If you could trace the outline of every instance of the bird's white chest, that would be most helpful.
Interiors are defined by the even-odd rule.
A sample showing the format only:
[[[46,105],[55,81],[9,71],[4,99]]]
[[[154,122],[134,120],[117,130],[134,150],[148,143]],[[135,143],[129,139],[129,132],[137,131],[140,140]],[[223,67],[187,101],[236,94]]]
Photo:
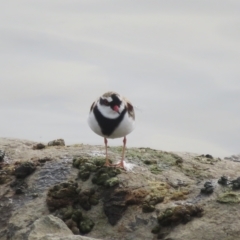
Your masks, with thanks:
[[[122,120],[115,129],[110,136],[107,136],[103,134],[101,128],[98,123],[92,110],[90,114],[89,113],[88,123],[93,132],[103,137],[110,138],[118,138],[123,137],[127,135],[133,131],[135,127],[135,122],[133,118],[132,119],[126,111],[126,113],[123,118]]]

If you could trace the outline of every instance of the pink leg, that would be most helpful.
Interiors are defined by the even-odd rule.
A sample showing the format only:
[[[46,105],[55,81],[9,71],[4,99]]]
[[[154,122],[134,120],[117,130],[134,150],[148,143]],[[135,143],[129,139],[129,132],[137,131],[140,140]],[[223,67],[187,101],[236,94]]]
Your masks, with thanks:
[[[114,166],[119,167],[120,167],[124,169],[126,169],[124,167],[124,163],[125,151],[126,143],[127,141],[125,136],[123,139],[123,144],[122,157],[121,162],[118,164]]]
[[[107,148],[107,144],[108,142],[106,138],[104,138],[105,149],[106,157],[106,161],[104,165],[105,166],[111,166],[111,165],[108,159]]]

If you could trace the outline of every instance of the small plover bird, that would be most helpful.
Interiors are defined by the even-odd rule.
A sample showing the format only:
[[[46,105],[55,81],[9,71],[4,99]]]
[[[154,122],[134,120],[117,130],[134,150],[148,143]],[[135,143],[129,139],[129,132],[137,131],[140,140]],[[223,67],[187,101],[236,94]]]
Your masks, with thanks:
[[[119,167],[124,168],[124,162],[126,143],[126,135],[133,131],[135,124],[135,115],[133,105],[125,98],[115,92],[107,92],[97,99],[91,106],[89,115],[88,119],[88,123],[93,132],[103,137],[105,146],[106,155],[106,159],[105,166],[111,166],[111,165],[108,159],[107,150],[107,143],[108,143],[107,139],[110,138],[110,139],[119,138],[123,137],[123,146],[121,162],[115,166]]]

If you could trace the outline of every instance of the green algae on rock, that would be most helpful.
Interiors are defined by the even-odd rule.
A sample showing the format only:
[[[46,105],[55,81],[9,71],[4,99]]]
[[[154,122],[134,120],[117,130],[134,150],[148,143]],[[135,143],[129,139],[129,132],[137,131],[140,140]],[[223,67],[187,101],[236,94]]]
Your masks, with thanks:
[[[203,208],[197,205],[180,205],[175,207],[165,209],[162,213],[161,212],[157,218],[159,224],[152,229],[152,233],[157,234],[159,235],[159,239],[160,239],[166,236],[170,231],[169,226],[173,227],[178,225],[182,223],[182,224],[186,224],[187,222],[191,221],[193,217],[202,217],[203,213]]]
[[[14,175],[18,178],[24,178],[26,177],[35,171],[36,167],[36,166],[33,162],[29,161],[24,161],[26,162],[20,162],[18,166],[15,168]]]
[[[172,166],[176,165],[176,161],[183,162],[183,159],[179,156],[173,153],[165,152],[149,148],[131,148],[130,150],[129,148],[126,154],[126,157],[131,160],[134,159],[143,161],[144,164],[149,165],[154,165],[154,164],[158,165],[160,169],[166,169],[171,167]]]
[[[47,204],[50,211],[52,211],[59,208],[67,206],[71,204],[78,198],[78,193],[77,188],[78,190],[78,185],[77,183],[72,181],[67,181],[69,182],[64,182],[60,184],[54,186],[49,189],[47,195]]]
[[[217,201],[217,202],[222,203],[228,204],[229,203],[239,203],[240,201],[240,193],[232,192],[228,192],[224,193],[218,196]]]
[[[92,183],[99,185],[107,186],[108,187],[114,186],[119,183],[118,182],[115,177],[122,172],[121,171],[119,168],[105,167],[101,167],[94,175],[92,179]]]
[[[76,209],[71,206],[68,206],[68,207],[60,209],[58,213],[59,217],[63,220],[64,220],[67,225],[72,231],[74,234],[78,234],[80,233],[84,234],[90,232],[94,226],[94,222],[89,218],[86,216],[84,216],[80,210],[81,209]]]
[[[78,186],[78,183],[73,181],[67,181],[69,182],[64,182],[54,186],[49,189],[47,196],[47,204],[50,211],[56,211],[60,218],[65,221],[74,234],[79,234],[79,232],[84,234],[90,232],[94,226],[94,222],[86,216],[83,215],[80,209],[80,205],[84,210],[90,210],[92,205],[98,204],[98,198],[96,194],[94,189],[86,189],[82,191]]]
[[[82,157],[77,157],[73,159],[73,167],[78,168],[79,170],[78,177],[83,181],[87,181],[91,175],[91,173],[93,173],[95,172],[103,166],[105,162],[105,159],[99,158],[94,158],[87,156],[80,156]]]
[[[79,224],[79,229],[81,233],[85,234],[90,232],[94,226],[95,225],[94,223],[90,218],[84,217],[84,218]]]
[[[79,193],[79,203],[82,208],[87,211],[90,210],[92,205],[97,205],[99,201],[94,189],[87,189]]]

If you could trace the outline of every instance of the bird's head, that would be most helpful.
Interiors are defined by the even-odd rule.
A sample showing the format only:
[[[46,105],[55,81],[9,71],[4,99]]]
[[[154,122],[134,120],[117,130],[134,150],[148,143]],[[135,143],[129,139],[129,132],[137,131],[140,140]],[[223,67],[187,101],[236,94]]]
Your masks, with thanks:
[[[124,109],[125,108],[124,104],[120,95],[114,92],[107,92],[99,98],[97,105],[99,110],[102,114],[104,116],[108,118],[112,118],[113,119],[118,117]]]

